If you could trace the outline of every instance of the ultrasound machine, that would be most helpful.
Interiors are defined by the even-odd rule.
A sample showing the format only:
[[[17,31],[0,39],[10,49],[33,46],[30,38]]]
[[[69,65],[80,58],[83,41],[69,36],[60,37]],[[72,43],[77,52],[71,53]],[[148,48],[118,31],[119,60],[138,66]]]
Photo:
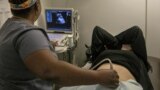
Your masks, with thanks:
[[[75,12],[73,8],[53,8],[51,9],[45,9],[45,18],[46,26],[45,26],[49,37],[50,39],[50,40],[54,41],[58,41],[58,47],[57,45],[56,49],[60,49],[61,47],[61,49],[67,47],[67,48],[69,47],[73,47],[75,43],[74,44],[75,38],[76,38],[78,34],[77,33],[77,27],[76,29],[77,23],[75,19],[77,18],[75,18],[76,16]]]

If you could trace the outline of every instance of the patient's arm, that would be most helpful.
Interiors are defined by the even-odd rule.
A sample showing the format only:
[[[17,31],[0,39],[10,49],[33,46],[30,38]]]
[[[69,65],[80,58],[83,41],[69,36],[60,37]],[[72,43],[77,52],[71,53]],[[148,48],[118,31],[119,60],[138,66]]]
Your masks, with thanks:
[[[126,81],[130,79],[135,80],[134,76],[132,75],[128,69],[123,66],[115,64],[113,64],[113,69],[116,70],[119,76],[119,80],[122,81]],[[106,63],[104,64],[102,64],[98,69],[98,70],[103,69],[110,69],[110,64]]]

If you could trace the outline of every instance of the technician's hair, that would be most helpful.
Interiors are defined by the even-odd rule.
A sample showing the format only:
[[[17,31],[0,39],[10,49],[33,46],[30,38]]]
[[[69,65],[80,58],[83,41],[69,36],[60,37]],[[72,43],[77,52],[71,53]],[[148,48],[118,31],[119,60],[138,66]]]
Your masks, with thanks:
[[[11,9],[12,14],[15,16],[24,17],[28,17],[31,11],[34,9],[38,10],[38,7],[36,3],[37,3],[37,1],[34,5],[28,8],[21,10],[15,10]],[[10,2],[8,3],[17,4],[21,4],[25,2],[26,1],[28,0],[7,0]]]

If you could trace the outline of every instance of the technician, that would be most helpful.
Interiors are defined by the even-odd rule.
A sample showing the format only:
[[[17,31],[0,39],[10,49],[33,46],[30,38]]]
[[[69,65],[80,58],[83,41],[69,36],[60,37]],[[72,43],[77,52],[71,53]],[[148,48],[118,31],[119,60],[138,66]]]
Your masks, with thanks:
[[[82,69],[70,64],[63,61],[59,60],[54,52],[54,48],[50,44],[47,36],[43,29],[34,26],[34,22],[36,21],[40,14],[41,10],[40,0],[9,0],[9,3],[11,7],[11,11],[13,15],[14,16],[10,18],[5,22],[0,31],[0,90],[52,90],[52,87],[53,83],[59,84],[63,86],[85,85],[96,84],[101,84],[105,86],[112,86],[115,88],[117,87],[119,82],[119,78],[115,70],[101,70],[97,71],[87,70]]]

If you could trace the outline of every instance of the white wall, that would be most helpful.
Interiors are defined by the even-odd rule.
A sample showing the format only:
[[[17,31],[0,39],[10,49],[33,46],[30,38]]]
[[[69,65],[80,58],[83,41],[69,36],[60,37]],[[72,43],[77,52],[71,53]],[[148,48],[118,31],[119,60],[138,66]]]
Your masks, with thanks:
[[[160,7],[160,0],[148,0],[148,18],[147,33],[147,39],[148,55],[151,56],[152,56],[160,58],[160,39],[159,41],[160,37],[160,9],[159,11]]]
[[[84,55],[85,50],[84,45],[85,43],[90,44],[91,42],[91,37],[93,28],[97,25],[98,25],[104,28],[108,31],[112,33],[114,35],[134,25],[138,25],[139,26],[145,31],[145,0],[68,0],[67,3],[67,7],[72,7],[79,10],[79,13],[81,17],[79,24],[79,28],[80,38],[79,44],[77,50],[77,54],[76,58],[78,61],[80,63],[85,60],[85,53]]]
[[[0,8],[4,8],[8,10],[10,10],[10,6],[9,5],[8,0],[0,0]]]
[[[4,22],[5,22],[7,18],[11,16],[10,7],[8,1],[9,0],[0,0],[0,28]]]

